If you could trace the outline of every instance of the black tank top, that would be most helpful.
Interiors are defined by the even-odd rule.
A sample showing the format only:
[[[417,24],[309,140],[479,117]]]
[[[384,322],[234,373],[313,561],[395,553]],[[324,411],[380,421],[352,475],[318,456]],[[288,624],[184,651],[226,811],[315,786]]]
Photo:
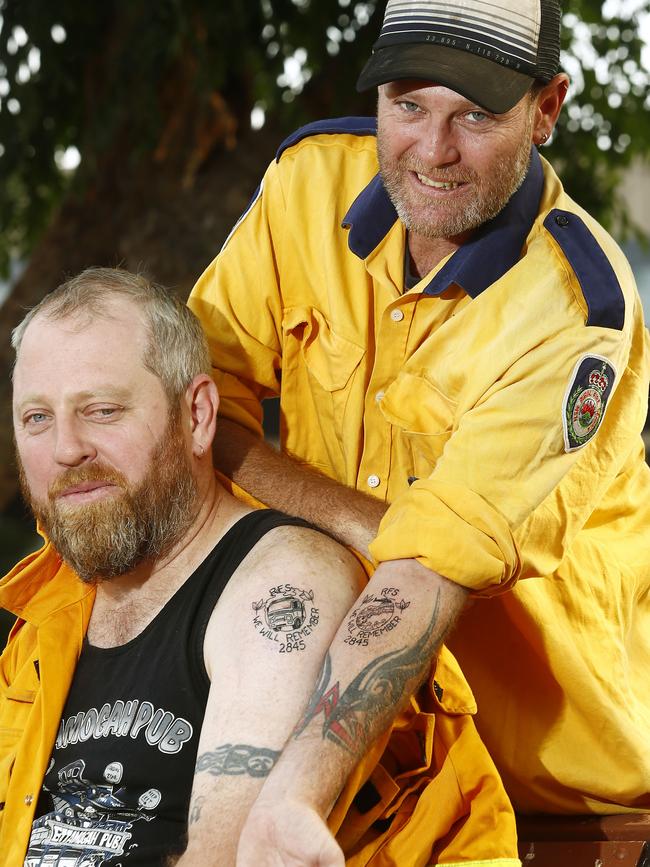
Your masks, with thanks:
[[[25,862],[26,867],[41,865],[137,867],[163,864],[167,856],[184,849],[190,797],[200,733],[210,684],[204,664],[203,647],[206,626],[216,603],[235,569],[264,534],[279,525],[310,526],[301,520],[267,509],[246,514],[225,534],[205,560],[137,637],[118,647],[100,648],[84,643],[63,713],[55,747],[47,770]]]

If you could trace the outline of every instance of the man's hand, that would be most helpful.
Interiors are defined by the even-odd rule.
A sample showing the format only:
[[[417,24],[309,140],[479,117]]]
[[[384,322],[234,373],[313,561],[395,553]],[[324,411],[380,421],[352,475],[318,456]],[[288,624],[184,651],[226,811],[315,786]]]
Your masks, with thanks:
[[[241,834],[236,863],[237,867],[344,867],[345,861],[343,853],[323,820],[316,811],[300,803],[283,799],[270,802],[260,799],[251,811]]]

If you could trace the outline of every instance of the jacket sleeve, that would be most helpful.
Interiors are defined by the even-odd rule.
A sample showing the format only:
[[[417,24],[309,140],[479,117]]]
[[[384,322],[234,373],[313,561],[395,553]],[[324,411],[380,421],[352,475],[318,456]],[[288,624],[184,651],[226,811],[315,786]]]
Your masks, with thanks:
[[[562,330],[548,326],[545,340],[531,344],[508,368],[492,380],[470,407],[457,409],[441,454],[429,475],[418,479],[390,505],[370,550],[376,561],[411,558],[471,590],[490,594],[506,589],[520,577],[551,572],[562,558],[570,541],[594,510],[637,442],[645,415],[643,383],[629,365],[631,333],[604,327],[586,327],[579,321]],[[405,419],[406,436],[416,439],[415,449],[426,450],[439,395],[423,370],[419,380],[424,383],[413,420]],[[589,377],[604,370],[608,383],[598,380],[590,392]],[[476,375],[489,364],[487,358],[477,358]],[[532,536],[540,536],[540,545],[529,543]],[[590,411],[598,414],[593,421],[588,416]],[[427,401],[432,410],[427,419]]]

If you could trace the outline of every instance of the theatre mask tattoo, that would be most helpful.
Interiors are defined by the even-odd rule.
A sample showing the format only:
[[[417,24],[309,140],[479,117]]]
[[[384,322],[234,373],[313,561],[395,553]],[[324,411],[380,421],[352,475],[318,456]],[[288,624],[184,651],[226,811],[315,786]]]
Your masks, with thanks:
[[[231,744],[227,743],[217,747],[214,751],[205,752],[198,757],[196,764],[195,773],[205,772],[213,776],[240,776],[244,775],[256,778],[262,778],[268,776],[280,756],[280,751],[273,750],[242,744]]]

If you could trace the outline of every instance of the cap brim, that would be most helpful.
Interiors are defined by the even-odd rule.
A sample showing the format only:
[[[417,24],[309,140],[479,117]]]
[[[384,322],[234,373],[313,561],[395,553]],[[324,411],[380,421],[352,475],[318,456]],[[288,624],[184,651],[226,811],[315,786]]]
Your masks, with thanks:
[[[492,61],[463,50],[425,43],[392,45],[377,50],[372,54],[361,73],[357,82],[357,90],[361,92],[382,84],[397,80],[414,79],[433,82],[453,90],[493,113],[499,114],[509,111],[520,100],[533,84],[533,78]]]

